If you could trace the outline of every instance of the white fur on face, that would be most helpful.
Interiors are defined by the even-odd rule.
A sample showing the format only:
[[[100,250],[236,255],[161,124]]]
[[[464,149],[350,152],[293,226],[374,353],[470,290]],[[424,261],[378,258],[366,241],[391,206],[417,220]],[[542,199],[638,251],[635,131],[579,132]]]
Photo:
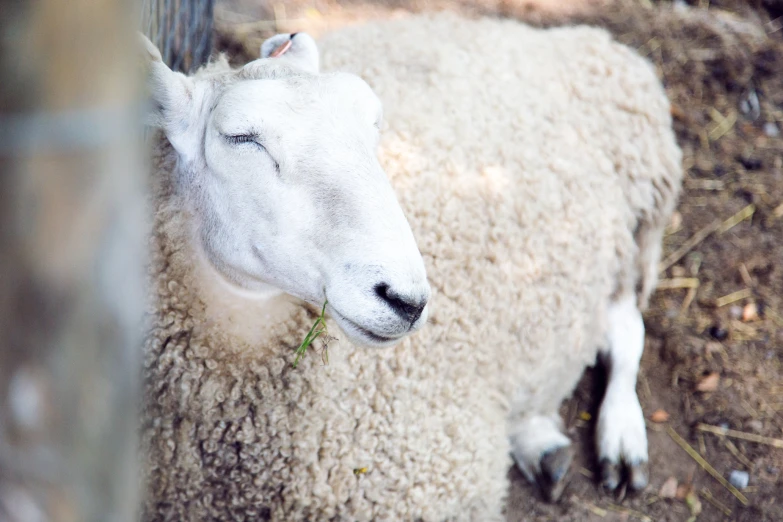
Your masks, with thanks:
[[[187,121],[167,123],[173,130],[186,129],[189,140],[168,136],[180,155],[182,167],[181,182],[198,222],[196,235],[209,262],[231,282],[249,291],[268,292],[270,286],[320,306],[328,299],[328,311],[353,341],[374,346],[392,344],[426,322],[426,304],[430,293],[423,262],[409,226],[375,154],[381,110],[380,102],[366,83],[354,75],[292,73],[263,75],[263,68],[275,58],[250,63],[244,75],[231,72],[229,81],[195,80],[190,98],[204,101],[201,110],[182,111]]]

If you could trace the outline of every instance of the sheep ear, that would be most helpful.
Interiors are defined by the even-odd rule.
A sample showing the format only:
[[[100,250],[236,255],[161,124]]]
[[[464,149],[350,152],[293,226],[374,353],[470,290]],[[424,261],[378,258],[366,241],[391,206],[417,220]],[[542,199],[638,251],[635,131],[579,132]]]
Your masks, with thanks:
[[[298,68],[314,74],[319,73],[319,55],[316,43],[307,33],[293,33],[291,34],[278,34],[268,39],[262,44],[261,51],[261,58],[267,58],[278,59]]]
[[[185,136],[190,125],[192,116],[194,85],[192,79],[180,73],[172,71],[162,60],[161,53],[153,43],[143,35],[140,35],[143,45],[147,68],[147,87],[151,105],[147,118],[147,125],[162,128],[175,149],[182,154],[186,154],[185,145],[186,141]]]

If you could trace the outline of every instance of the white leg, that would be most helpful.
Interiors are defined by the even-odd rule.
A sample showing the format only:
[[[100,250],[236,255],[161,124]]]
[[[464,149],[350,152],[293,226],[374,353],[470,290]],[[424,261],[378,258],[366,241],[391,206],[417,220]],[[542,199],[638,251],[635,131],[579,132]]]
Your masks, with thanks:
[[[644,324],[634,294],[620,298],[610,306],[608,348],[602,354],[608,365],[608,384],[598,417],[596,440],[599,460],[602,468],[602,481],[605,487],[613,490],[619,485],[621,468],[623,464],[627,467],[630,486],[634,489],[643,489],[647,483],[647,464],[648,458],[646,429],[643,415],[636,391],[637,374],[644,345]]]
[[[534,415],[515,422],[510,427],[510,438],[512,454],[520,470],[530,482],[539,484],[545,497],[551,501],[557,500],[565,484],[565,479],[573,456],[570,439],[561,432],[562,421],[556,413],[551,416]]]

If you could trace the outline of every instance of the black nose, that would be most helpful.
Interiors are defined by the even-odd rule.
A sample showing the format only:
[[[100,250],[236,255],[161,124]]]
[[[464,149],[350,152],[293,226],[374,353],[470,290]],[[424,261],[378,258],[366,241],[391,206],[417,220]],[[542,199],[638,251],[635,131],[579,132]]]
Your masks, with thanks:
[[[381,298],[385,303],[401,317],[412,324],[418,320],[427,304],[426,298],[412,298],[397,294],[391,290],[388,284],[382,283],[375,286],[374,290],[377,296]]]

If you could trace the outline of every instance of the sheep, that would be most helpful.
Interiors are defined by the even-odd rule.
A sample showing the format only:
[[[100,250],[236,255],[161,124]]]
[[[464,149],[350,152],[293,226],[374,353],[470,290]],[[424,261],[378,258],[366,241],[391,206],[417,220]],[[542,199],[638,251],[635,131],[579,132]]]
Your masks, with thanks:
[[[146,520],[502,520],[508,469],[513,463],[553,501],[561,494],[573,452],[557,412],[585,370],[601,356],[611,368],[597,423],[596,442],[603,486],[617,488],[624,469],[632,489],[646,486],[647,442],[635,384],[644,341],[642,310],[655,286],[663,232],[679,193],[681,155],[673,135],[668,101],[651,65],[598,28],[535,29],[514,21],[464,19],[440,13],[341,29],[317,44],[306,34],[277,35],[263,44],[261,58],[235,70],[219,59],[189,78],[169,70],[148,42],[153,123],[162,129],[154,153],[151,329],[145,345],[143,431]],[[293,369],[294,352],[326,301],[329,333],[328,365],[320,343]]]

